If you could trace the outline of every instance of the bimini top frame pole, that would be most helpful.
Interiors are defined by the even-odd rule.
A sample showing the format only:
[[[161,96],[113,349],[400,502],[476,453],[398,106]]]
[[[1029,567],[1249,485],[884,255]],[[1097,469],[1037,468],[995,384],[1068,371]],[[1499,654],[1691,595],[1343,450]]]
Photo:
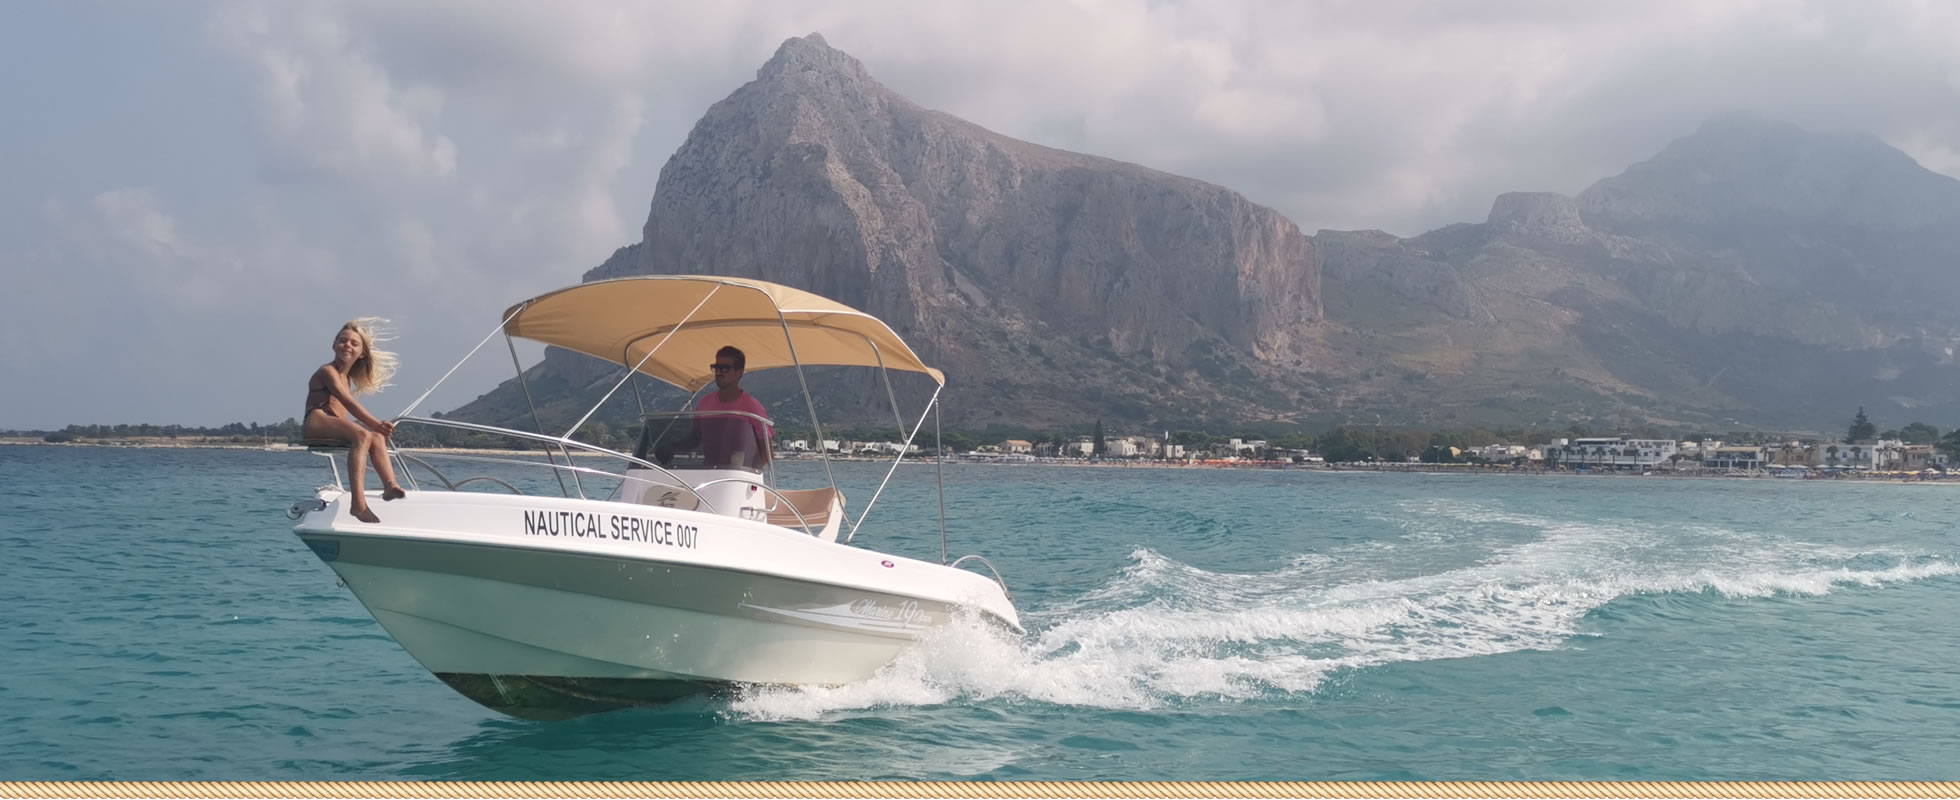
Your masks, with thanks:
[[[778,321],[782,328],[791,359],[794,363],[799,384],[806,401],[806,405],[812,424],[820,460],[825,469],[826,478],[834,491],[836,488],[836,482],[827,450],[823,445],[824,439],[822,426],[814,405],[814,398],[809,388],[801,360],[797,353],[794,338],[787,319],[778,305],[777,312]],[[774,464],[773,453],[769,463]]]
[[[524,306],[520,305],[510,310],[502,322],[488,334],[460,360],[454,365],[401,413],[400,417],[406,417],[412,414],[424,401],[465,363],[475,356],[478,351],[494,337],[522,310]]]
[[[563,436],[568,438],[597,412],[610,397],[639,371],[672,337],[672,333],[685,326],[722,288],[718,286],[709,292],[671,329],[636,363],[628,367],[622,379],[617,383],[590,409],[571,426]],[[626,344],[622,349],[621,363],[630,356],[630,348],[635,341]]]
[[[936,403],[932,411],[935,424],[935,449],[934,453],[935,473],[937,482],[940,529],[942,544],[942,564],[946,563],[949,555],[947,543],[944,480],[943,475],[944,455],[940,424],[941,415]]]
[[[505,337],[519,382],[540,435],[544,435],[544,430],[540,416],[528,386],[521,363],[515,350],[513,338],[506,333]],[[553,471],[560,485],[561,493],[569,495],[569,490],[565,487],[563,477],[555,468]],[[583,497],[583,487],[575,473],[573,482],[579,486],[579,493]],[[566,466],[572,466],[571,455],[566,450]],[[547,450],[547,458],[555,461],[555,457]],[[561,444],[560,449],[564,449]]]
[[[936,405],[938,397],[944,386],[938,386],[934,391],[918,421],[911,429],[886,475],[853,526],[843,541],[849,543],[863,522],[902,462],[914,439],[926,420],[927,415],[931,414]]]

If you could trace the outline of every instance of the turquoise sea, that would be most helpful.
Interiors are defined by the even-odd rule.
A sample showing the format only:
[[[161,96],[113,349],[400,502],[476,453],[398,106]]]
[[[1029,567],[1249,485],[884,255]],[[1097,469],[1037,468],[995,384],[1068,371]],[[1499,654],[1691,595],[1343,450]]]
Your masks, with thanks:
[[[1816,482],[949,465],[946,474],[953,555],[980,551],[1003,569],[1030,632],[1016,642],[961,628],[926,643],[867,683],[823,689],[773,690],[551,723],[506,719],[455,694],[410,660],[292,534],[283,510],[327,478],[322,458],[299,453],[0,446],[0,779],[982,779],[1960,779],[1960,486]],[[928,559],[940,550],[930,467],[906,467],[857,542]],[[856,504],[880,477],[872,464],[845,464],[838,474]],[[790,478],[822,474],[814,464],[790,464]]]

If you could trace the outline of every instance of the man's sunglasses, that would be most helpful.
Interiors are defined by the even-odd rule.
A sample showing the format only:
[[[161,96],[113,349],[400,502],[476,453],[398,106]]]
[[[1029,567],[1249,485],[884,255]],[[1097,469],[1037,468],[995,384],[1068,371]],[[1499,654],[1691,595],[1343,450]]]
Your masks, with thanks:
[[[710,369],[716,374],[720,374],[738,369],[738,368],[732,365],[722,364],[711,364]]]

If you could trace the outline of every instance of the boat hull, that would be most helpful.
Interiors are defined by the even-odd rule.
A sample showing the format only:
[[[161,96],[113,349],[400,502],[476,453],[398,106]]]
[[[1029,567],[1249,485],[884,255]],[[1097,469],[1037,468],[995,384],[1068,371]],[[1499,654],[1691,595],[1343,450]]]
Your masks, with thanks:
[[[597,679],[542,676],[436,673],[436,677],[460,694],[492,710],[517,718],[552,721],[635,707],[654,706],[689,697],[710,697],[732,692],[739,684],[633,679]]]
[[[420,663],[458,691],[496,710],[523,717],[556,718],[751,684],[832,685],[866,679],[929,631],[949,623],[965,608],[1012,631],[1019,625],[999,585],[973,573],[829,542],[761,523],[699,512],[592,501],[431,492],[379,506],[388,516],[380,527],[354,521],[340,508],[345,498],[328,489],[320,495],[325,507],[305,516],[295,532],[330,566],[391,636]],[[538,531],[540,514],[592,514],[575,526],[600,536],[554,536]],[[650,541],[612,538],[613,518],[641,519],[663,532]],[[529,515],[511,525],[512,511]]]

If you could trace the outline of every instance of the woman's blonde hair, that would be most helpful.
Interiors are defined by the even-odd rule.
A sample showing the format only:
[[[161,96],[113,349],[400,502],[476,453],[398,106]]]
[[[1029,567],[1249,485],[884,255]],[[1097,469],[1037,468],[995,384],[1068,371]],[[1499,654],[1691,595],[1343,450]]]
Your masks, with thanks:
[[[387,386],[398,365],[398,359],[394,353],[377,348],[374,343],[391,339],[386,328],[381,326],[388,321],[378,317],[362,317],[347,322],[340,330],[353,332],[362,343],[362,356],[356,360],[349,370],[347,376],[351,389],[358,394],[374,393]]]

